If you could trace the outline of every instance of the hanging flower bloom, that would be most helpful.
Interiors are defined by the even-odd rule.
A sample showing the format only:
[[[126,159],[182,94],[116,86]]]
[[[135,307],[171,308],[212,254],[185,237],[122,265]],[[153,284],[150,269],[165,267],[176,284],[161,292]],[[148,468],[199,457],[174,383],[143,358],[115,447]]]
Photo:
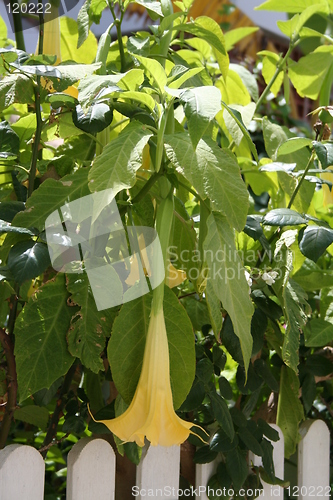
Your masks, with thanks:
[[[112,433],[125,442],[134,441],[140,446],[144,445],[145,436],[152,445],[170,446],[182,444],[192,432],[191,428],[196,425],[186,421],[177,416],[174,410],[170,380],[169,351],[163,308],[154,314],[154,307],[152,309],[146,341],[141,374],[133,399],[128,409],[121,415],[114,419],[97,421],[105,424]]]
[[[59,9],[51,3],[51,7],[49,11],[45,13],[44,20],[43,43],[43,53],[47,55],[56,55],[55,65],[62,63],[61,52],[60,19],[59,14]],[[52,81],[42,76],[41,81],[42,86],[52,93],[55,92]],[[76,98],[78,97],[78,88],[71,86],[66,89],[63,92]],[[37,55],[38,53],[39,40],[38,42],[36,52]]]

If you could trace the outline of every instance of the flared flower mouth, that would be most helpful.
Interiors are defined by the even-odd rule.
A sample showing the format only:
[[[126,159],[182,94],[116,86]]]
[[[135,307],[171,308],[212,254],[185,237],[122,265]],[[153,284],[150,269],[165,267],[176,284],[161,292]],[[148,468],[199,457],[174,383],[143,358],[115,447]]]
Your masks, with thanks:
[[[152,445],[170,446],[182,444],[188,437],[190,433],[195,433],[190,429],[196,425],[180,418],[174,411],[170,379],[170,368],[168,343],[163,308],[156,312],[152,309],[148,330],[141,374],[132,402],[126,411],[115,419],[97,421],[105,424],[111,432],[124,442],[134,441],[140,446],[144,446],[145,436]]]

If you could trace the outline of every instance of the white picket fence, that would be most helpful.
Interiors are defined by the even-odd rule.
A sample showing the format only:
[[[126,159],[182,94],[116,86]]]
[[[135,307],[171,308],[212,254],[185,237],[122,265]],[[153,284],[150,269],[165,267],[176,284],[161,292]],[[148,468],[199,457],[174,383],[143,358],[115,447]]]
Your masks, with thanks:
[[[68,456],[67,491],[67,500],[115,500],[115,483],[116,457],[109,443],[101,439],[89,439],[83,438],[73,447]],[[329,482],[330,468],[330,434],[326,424],[319,420],[305,422],[301,428],[302,439],[298,446],[298,486],[292,489],[298,499],[305,500],[322,497],[330,498]],[[0,452],[0,500],[42,500],[44,495],[44,479],[45,469],[44,462],[39,452],[30,446],[16,444],[8,446]],[[137,468],[136,477],[137,486],[133,489],[131,498],[142,500],[146,498],[155,498],[173,500],[178,499],[179,485],[180,447],[175,446],[170,448],[156,447],[149,447]],[[209,479],[215,471],[218,461],[196,466],[196,484],[193,488],[195,499],[208,500],[206,486]],[[276,426],[272,426],[279,431],[280,441],[273,443],[274,449],[273,455],[276,476],[284,479],[284,445],[282,431]],[[264,489],[258,498],[283,498],[283,491],[281,487],[264,484]],[[260,465],[260,457],[250,456],[249,461],[256,465]],[[190,491],[184,491],[185,496],[189,496]]]

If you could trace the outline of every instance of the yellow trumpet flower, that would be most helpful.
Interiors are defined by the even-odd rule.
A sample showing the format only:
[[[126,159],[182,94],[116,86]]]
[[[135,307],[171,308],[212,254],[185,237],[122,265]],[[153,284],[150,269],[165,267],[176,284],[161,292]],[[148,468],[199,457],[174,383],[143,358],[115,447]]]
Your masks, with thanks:
[[[115,419],[97,421],[105,424],[109,430],[124,442],[134,441],[140,446],[144,446],[145,436],[152,445],[170,446],[182,444],[192,432],[191,428],[196,425],[186,421],[177,416],[174,410],[170,380],[169,350],[163,308],[154,313],[154,307],[152,309],[146,341],[141,374],[132,402],[126,411]]]
[[[323,206],[326,206],[330,204],[333,204],[333,186],[331,190],[330,189],[328,185],[323,184],[322,186],[323,192]],[[331,173],[324,173],[320,175],[322,179],[329,181],[333,183],[333,174]],[[330,169],[333,167],[329,167]]]
[[[51,4],[51,8],[49,12],[45,13],[44,21],[43,44],[43,53],[47,55],[55,55],[57,59],[54,64],[58,65],[62,62],[61,53],[60,21],[59,14],[59,8]],[[52,81],[41,76],[41,85],[51,93],[55,92]],[[76,98],[78,97],[78,90],[75,86],[70,86],[63,91],[63,92]],[[38,46],[37,44],[36,55],[38,52]]]

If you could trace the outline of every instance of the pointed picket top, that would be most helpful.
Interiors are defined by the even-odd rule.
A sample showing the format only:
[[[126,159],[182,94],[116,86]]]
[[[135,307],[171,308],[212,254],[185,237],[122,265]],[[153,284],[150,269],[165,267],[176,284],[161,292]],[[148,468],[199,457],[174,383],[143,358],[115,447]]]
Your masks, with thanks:
[[[44,496],[44,484],[45,468],[44,461],[40,453],[34,447],[17,444],[13,444],[0,451],[0,498],[4,500],[10,499],[39,500],[43,500]]]
[[[300,432],[302,439],[298,446],[298,474],[299,498],[302,500],[309,500],[315,497],[330,497],[330,432],[326,424],[321,420],[308,420],[301,425]]]
[[[139,500],[144,497],[161,498],[167,498],[171,500],[178,500],[180,461],[180,446],[163,447],[161,446],[151,446],[145,451],[144,449],[142,458],[137,468],[136,485],[136,489],[132,491],[134,496]]]
[[[271,441],[273,448],[273,459],[275,471],[275,476],[280,479],[284,479],[284,437],[281,429],[275,424],[270,424],[271,427],[276,430],[279,434],[280,439],[275,442]],[[283,500],[284,496],[284,492],[283,488],[277,485],[270,485],[261,480],[263,487],[263,491],[260,496],[256,497],[259,499],[266,498],[278,498]],[[249,464],[253,463],[254,466],[262,466],[262,458],[253,454],[251,451],[249,454]]]
[[[67,490],[67,500],[89,500],[93,499],[114,500],[115,492],[115,473],[116,461],[115,454],[111,446],[107,441],[100,439],[94,439],[84,438],[76,443],[68,455]]]

